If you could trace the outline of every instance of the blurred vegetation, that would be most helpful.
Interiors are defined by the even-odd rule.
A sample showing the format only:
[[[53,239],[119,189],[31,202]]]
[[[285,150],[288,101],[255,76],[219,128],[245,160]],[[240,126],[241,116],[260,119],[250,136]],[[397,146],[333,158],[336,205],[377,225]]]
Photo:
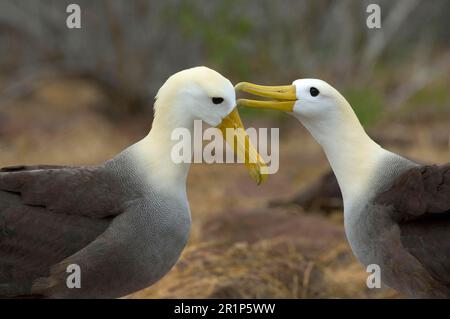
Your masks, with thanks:
[[[70,30],[65,27],[66,7],[72,0],[3,0],[0,4],[0,105],[10,98],[32,91],[32,83],[41,78],[58,75],[89,79],[101,87],[112,99],[107,111],[119,115],[125,112],[141,112],[148,109],[158,88],[169,75],[181,69],[198,65],[209,65],[236,82],[244,80],[270,84],[289,83],[296,78],[309,77],[323,78],[348,94],[364,123],[371,124],[391,109],[400,109],[412,99],[419,99],[433,82],[448,91],[450,60],[449,46],[450,28],[448,17],[450,2],[446,0],[426,1],[412,0],[342,1],[320,0],[262,0],[198,1],[176,0],[161,1],[141,0],[94,1],[82,0],[77,1],[82,10],[82,30]],[[369,30],[366,26],[366,8],[369,3],[377,3],[381,5],[382,29]],[[444,91],[439,104],[444,108],[449,106],[449,100]]]
[[[369,88],[365,88],[357,89],[348,89],[343,93],[344,95],[352,106],[360,121],[363,126],[368,126],[372,125],[379,119],[383,112],[384,98],[378,92],[374,90]]]
[[[180,30],[185,35],[187,39],[197,39],[202,43],[209,62],[217,68],[226,70],[233,74],[237,74],[243,77],[247,77],[250,72],[250,64],[243,58],[240,43],[244,43],[251,40],[250,36],[253,26],[250,17],[246,16],[235,16],[236,12],[229,7],[239,8],[245,1],[239,0],[231,0],[229,1],[220,2],[213,12],[206,12],[201,5],[184,2],[178,8],[172,6],[169,11],[168,9],[170,20],[179,23]]]
[[[449,111],[450,92],[449,87],[449,83],[442,81],[433,81],[430,85],[414,94],[411,98],[409,102],[410,107],[412,111],[417,108],[426,107],[438,112]]]

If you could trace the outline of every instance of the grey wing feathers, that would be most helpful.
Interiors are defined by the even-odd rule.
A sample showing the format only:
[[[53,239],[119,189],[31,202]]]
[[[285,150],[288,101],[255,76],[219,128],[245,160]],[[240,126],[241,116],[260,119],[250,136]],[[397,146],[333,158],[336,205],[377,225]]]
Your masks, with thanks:
[[[5,172],[0,172],[0,191],[15,193],[19,195],[23,204],[31,206],[41,206],[54,213],[70,214],[81,215],[91,217],[104,217],[116,215],[120,212],[120,189],[115,184],[110,182],[113,177],[108,172],[100,167],[66,167],[39,169],[25,167],[20,169],[14,168],[10,168]]]
[[[120,190],[116,189],[108,181],[108,172],[99,167],[21,166],[0,169],[0,296],[13,296],[29,294],[34,280],[49,275],[51,267],[80,250],[94,240],[107,229],[113,216],[121,213]]]
[[[420,166],[407,171],[398,178],[390,190],[379,195],[377,201],[384,205],[390,205],[394,207],[393,216],[400,228],[402,245],[416,258],[437,282],[450,289],[450,163],[439,166]]]
[[[394,217],[396,221],[401,222],[427,217],[431,214],[447,214],[450,210],[450,163],[444,165],[420,166],[410,169],[398,177],[394,182],[392,187],[387,191],[379,195],[376,201],[381,204],[388,205],[393,205],[395,209]]]

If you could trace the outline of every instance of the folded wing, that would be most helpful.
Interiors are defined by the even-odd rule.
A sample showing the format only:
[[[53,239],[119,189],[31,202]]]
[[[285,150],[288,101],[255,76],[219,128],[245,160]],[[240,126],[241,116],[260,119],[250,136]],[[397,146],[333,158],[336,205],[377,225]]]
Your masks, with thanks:
[[[0,296],[14,296],[30,294],[33,282],[38,278],[48,276],[52,267],[89,244],[105,231],[113,218],[122,212],[121,190],[110,181],[113,177],[103,166],[93,167],[34,166],[17,166],[0,169]]]
[[[437,282],[450,289],[450,163],[439,166],[420,166],[406,172],[397,179],[391,189],[381,194],[377,200],[381,204],[394,206],[393,217],[398,224],[401,234],[401,241],[404,248],[417,259]]]

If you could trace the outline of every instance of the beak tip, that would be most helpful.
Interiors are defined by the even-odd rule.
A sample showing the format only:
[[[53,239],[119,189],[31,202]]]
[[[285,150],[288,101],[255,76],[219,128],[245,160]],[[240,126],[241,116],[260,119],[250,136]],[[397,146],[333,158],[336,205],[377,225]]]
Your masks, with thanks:
[[[251,170],[250,173],[251,176],[255,181],[258,186],[260,185],[267,180],[267,174],[265,174],[261,173],[260,168],[256,168],[255,170]]]

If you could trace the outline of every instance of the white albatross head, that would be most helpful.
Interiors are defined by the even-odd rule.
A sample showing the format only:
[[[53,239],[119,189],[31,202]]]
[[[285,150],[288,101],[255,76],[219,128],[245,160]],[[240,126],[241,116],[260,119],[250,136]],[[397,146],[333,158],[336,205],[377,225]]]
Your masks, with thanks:
[[[194,127],[194,121],[199,120],[219,129],[227,142],[232,143],[232,150],[242,159],[250,174],[259,185],[268,175],[261,170],[266,165],[256,150],[252,145],[243,125],[236,107],[236,96],[234,88],[230,81],[217,72],[206,67],[200,66],[181,71],[169,77],[159,90],[156,96],[154,107],[154,119],[149,135],[138,144],[139,158],[145,158],[143,162],[151,166],[158,166],[153,171],[155,175],[161,175],[160,179],[171,179],[186,178],[189,163],[181,163],[187,165],[180,165],[174,162],[170,155],[175,142],[172,138],[174,131],[178,129],[186,129],[190,131],[192,139]],[[191,156],[193,151],[191,146]]]
[[[196,67],[181,71],[169,77],[159,90],[156,96],[155,111],[155,118],[162,112],[166,113],[169,112],[172,117],[181,117],[179,118],[172,118],[172,121],[191,123],[195,120],[201,120],[214,127],[219,125],[225,117],[229,115],[236,106],[236,97],[234,87],[230,81],[217,72],[206,67]],[[170,112],[167,108],[171,108]]]
[[[256,108],[265,108],[285,111],[292,114],[306,126],[318,141],[319,143],[326,142],[322,139],[332,138],[339,131],[355,128],[359,129],[361,126],[351,106],[339,92],[325,81],[317,79],[297,79],[291,85],[279,86],[265,86],[257,85],[246,82],[241,82],[236,86],[236,90],[244,91],[252,94],[270,99],[269,101],[263,101],[243,99],[239,99],[237,103],[241,106]]]
[[[300,119],[304,118],[311,121],[315,120],[330,123],[341,118],[342,121],[342,116],[347,116],[354,113],[350,106],[342,95],[330,85],[324,81],[317,79],[300,79],[293,82],[296,92],[296,99],[293,108],[293,113]]]
[[[317,79],[297,79],[291,85],[275,86],[263,86],[245,82],[239,83],[236,87],[236,91],[243,91],[269,99],[264,101],[247,99],[239,99],[237,105],[246,107],[274,109],[287,112],[293,115],[300,121],[323,148],[337,178],[344,197],[344,202],[350,203],[369,183],[381,158],[387,153],[367,135],[352,108],[345,98],[334,88],[324,81]]]

